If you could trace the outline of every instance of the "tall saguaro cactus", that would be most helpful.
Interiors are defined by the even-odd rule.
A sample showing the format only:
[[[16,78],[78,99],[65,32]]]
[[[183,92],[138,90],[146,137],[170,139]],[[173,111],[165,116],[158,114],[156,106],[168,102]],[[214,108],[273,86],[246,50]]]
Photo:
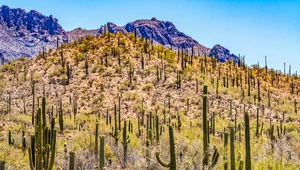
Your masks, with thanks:
[[[169,131],[170,147],[170,159],[171,159],[169,163],[166,163],[161,160],[159,154],[159,152],[156,152],[156,157],[158,161],[161,165],[165,167],[169,167],[170,170],[176,170],[176,157],[175,153],[174,136],[173,129],[172,125],[169,125]]]
[[[207,95],[203,95],[203,123],[203,151],[204,156],[203,161],[203,165],[206,166],[208,165],[208,133],[207,126],[208,128],[207,123]]]
[[[98,120],[96,120],[96,124],[95,135],[95,147],[94,148],[95,158],[97,158],[98,154],[98,144],[99,130],[99,125]]]
[[[234,128],[232,127],[230,127],[230,164],[231,170],[235,170],[235,154],[234,147],[235,135]]]
[[[103,170],[105,166],[105,160],[104,145],[104,136],[100,136],[100,149],[99,162],[99,166],[100,170]]]
[[[249,115],[246,111],[244,114],[245,128],[245,153],[246,157],[245,166],[246,170],[251,170],[251,156],[250,139],[250,128]]]
[[[50,130],[42,121],[42,115],[41,108],[39,108],[37,112],[37,114],[35,124],[35,134],[31,134],[31,144],[28,150],[29,156],[29,161],[31,170],[51,170],[54,164],[55,157],[56,143],[56,131],[54,128],[54,123],[55,119],[53,117],[52,119],[51,126]],[[46,127],[43,130],[42,127]]]
[[[121,142],[123,145],[123,151],[124,155],[123,159],[125,167],[126,167],[127,161],[127,156],[128,144],[130,143],[129,136],[127,134],[127,128],[126,121],[124,121],[123,136],[122,142]]]

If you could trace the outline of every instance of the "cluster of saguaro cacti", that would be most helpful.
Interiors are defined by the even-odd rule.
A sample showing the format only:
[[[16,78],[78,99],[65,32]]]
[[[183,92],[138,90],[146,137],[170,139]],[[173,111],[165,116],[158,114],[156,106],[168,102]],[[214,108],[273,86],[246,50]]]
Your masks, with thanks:
[[[146,129],[147,134],[146,137],[147,142],[146,140],[147,145],[151,144],[153,140],[155,137],[153,127],[154,129],[154,118],[152,114],[152,112],[150,112],[150,113],[147,120]]]
[[[174,134],[172,125],[169,125],[169,132],[170,148],[170,161],[171,162],[167,163],[161,160],[160,155],[159,157],[159,152],[156,152],[156,157],[158,161],[161,165],[165,167],[169,167],[170,170],[176,170],[176,158],[175,149],[174,138]]]
[[[46,122],[46,121],[41,120],[46,117],[44,109],[43,108],[43,112],[40,107],[37,112],[35,124],[35,134],[31,134],[31,142],[30,146],[28,150],[30,167],[32,170],[37,169],[52,169],[52,168],[54,164],[55,157],[56,143],[56,130],[54,129],[55,119],[56,118],[52,118],[51,123],[51,128],[47,127]],[[45,104],[44,102],[43,105]]]

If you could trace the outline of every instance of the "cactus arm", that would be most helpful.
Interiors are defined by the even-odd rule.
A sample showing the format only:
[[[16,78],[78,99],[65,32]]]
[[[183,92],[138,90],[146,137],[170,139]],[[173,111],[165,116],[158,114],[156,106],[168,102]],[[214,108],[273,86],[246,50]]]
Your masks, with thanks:
[[[156,152],[156,158],[159,163],[163,166],[166,167],[170,167],[170,162],[169,164],[164,162],[165,161],[162,161],[159,155],[160,155],[159,152]]]
[[[50,150],[51,148],[50,149],[51,145],[48,144],[46,148],[46,156],[45,163],[45,167],[48,167],[49,163]]]
[[[213,154],[212,161],[210,167],[211,168],[215,167],[216,163],[217,164],[219,157],[219,153],[216,147]]]
[[[29,155],[29,159],[30,167],[31,170],[35,170],[33,163],[33,160],[31,147],[29,147],[28,151]]]
[[[47,169],[50,170],[52,170],[54,163],[55,157],[56,143],[56,130],[53,130],[53,134],[52,139],[53,141],[51,147],[51,158],[50,163]]]

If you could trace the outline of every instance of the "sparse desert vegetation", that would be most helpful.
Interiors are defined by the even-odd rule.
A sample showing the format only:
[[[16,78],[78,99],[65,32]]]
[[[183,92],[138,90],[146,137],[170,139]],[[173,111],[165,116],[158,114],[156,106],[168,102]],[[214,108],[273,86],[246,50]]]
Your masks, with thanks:
[[[0,169],[24,169],[143,169],[232,169],[300,169],[300,118],[298,114],[299,88],[300,81],[298,74],[292,74],[291,70],[282,72],[257,65],[247,66],[242,56],[237,62],[229,61],[221,63],[215,58],[199,56],[197,50],[188,52],[178,49],[169,49],[151,43],[148,39],[137,38],[135,34],[112,33],[105,31],[102,35],[85,37],[68,44],[59,44],[55,50],[43,51],[38,56],[26,59],[22,58],[4,63],[0,68]]]

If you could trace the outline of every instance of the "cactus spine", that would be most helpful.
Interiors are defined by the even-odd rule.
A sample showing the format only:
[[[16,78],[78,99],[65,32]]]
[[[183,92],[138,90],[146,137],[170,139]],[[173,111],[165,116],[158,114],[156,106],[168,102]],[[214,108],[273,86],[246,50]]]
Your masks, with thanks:
[[[172,125],[169,125],[169,132],[170,148],[170,159],[171,159],[169,163],[166,163],[161,160],[159,154],[159,152],[156,152],[156,157],[158,161],[161,165],[165,167],[169,167],[170,170],[176,170],[176,158],[175,151],[174,138],[173,129]]]

